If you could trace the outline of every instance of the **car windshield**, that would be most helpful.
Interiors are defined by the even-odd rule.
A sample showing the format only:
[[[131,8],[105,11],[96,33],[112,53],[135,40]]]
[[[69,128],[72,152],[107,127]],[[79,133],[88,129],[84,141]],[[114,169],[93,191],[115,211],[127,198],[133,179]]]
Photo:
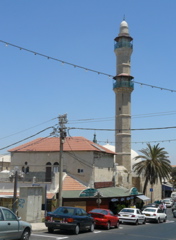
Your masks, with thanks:
[[[134,213],[134,210],[132,209],[122,209],[121,212],[130,213]]]
[[[164,201],[165,203],[169,203],[171,201],[167,199],[168,200],[165,199]]]
[[[143,211],[150,212],[155,212],[157,210],[153,208],[147,208]]]
[[[60,214],[66,214],[73,215],[74,213],[75,208],[74,210],[74,208],[60,207],[56,209],[53,213],[57,215]]]
[[[92,212],[90,213],[100,213],[106,215],[109,213],[105,210],[101,209],[94,209],[90,211]]]

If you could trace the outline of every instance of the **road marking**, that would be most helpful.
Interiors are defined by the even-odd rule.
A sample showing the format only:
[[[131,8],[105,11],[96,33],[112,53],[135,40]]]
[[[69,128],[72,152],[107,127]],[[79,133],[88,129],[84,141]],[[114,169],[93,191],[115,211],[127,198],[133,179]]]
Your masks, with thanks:
[[[172,223],[176,221],[173,221],[167,220],[166,223]]]
[[[32,234],[31,236],[45,237],[48,238],[54,238],[60,240],[61,239],[65,239],[69,237],[65,236],[67,237],[62,237],[50,236],[46,235],[48,236],[36,234]]]
[[[92,233],[99,233],[103,231],[101,231],[95,231]]]

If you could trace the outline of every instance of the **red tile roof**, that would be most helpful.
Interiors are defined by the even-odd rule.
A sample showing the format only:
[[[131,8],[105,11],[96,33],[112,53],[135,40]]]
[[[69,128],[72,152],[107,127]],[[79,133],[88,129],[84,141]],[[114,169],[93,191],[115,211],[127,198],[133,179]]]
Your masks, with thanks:
[[[60,151],[60,138],[56,137],[51,137],[49,138],[39,138],[25,144],[19,146],[15,148],[8,150],[10,152],[17,152],[15,151],[22,152],[34,152],[32,151],[41,152],[56,152]],[[116,153],[112,151],[87,139],[83,137],[66,137],[63,146],[63,151],[93,151],[111,153],[109,154],[114,154]]]
[[[67,175],[64,180],[63,183],[63,191],[76,190],[82,190],[86,189],[86,186],[82,184],[78,181],[72,177]]]
[[[65,191],[72,191],[76,190],[75,191],[79,190],[81,191],[87,188],[88,187],[84,185],[74,178],[68,175],[67,174],[63,181],[63,183],[62,190]],[[3,192],[2,190],[0,193],[0,198],[6,196],[7,198],[9,197],[13,198],[13,189],[10,189]],[[55,193],[53,192],[47,192],[47,198],[50,199],[54,197]],[[17,197],[19,197],[19,191],[17,191]]]

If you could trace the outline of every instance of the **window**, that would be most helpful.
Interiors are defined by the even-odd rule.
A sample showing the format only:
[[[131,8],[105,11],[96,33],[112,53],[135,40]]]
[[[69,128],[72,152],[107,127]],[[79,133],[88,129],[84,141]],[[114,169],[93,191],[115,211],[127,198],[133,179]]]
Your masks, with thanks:
[[[4,220],[3,217],[2,211],[0,209],[0,221],[3,221]]]
[[[57,162],[55,162],[53,166],[53,172],[55,173],[59,172],[59,163]]]
[[[83,173],[83,169],[78,169],[78,173]]]
[[[5,216],[5,221],[16,221],[17,219],[15,215],[10,211],[6,209],[4,209],[2,210]]]
[[[82,211],[80,210],[82,209],[76,209],[76,215],[81,216],[83,215]]]
[[[87,216],[87,212],[83,209],[79,209],[81,212],[83,216]]]

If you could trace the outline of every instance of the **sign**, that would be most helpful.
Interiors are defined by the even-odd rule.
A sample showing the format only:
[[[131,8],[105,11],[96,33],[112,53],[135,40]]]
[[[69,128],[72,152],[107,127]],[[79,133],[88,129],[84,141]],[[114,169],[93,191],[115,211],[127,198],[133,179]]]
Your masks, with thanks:
[[[84,190],[80,193],[79,197],[94,197],[98,192],[98,190],[93,188],[89,188]]]
[[[150,188],[150,192],[153,192],[153,188]]]
[[[137,188],[133,187],[130,189],[130,195],[138,195],[138,192]]]

